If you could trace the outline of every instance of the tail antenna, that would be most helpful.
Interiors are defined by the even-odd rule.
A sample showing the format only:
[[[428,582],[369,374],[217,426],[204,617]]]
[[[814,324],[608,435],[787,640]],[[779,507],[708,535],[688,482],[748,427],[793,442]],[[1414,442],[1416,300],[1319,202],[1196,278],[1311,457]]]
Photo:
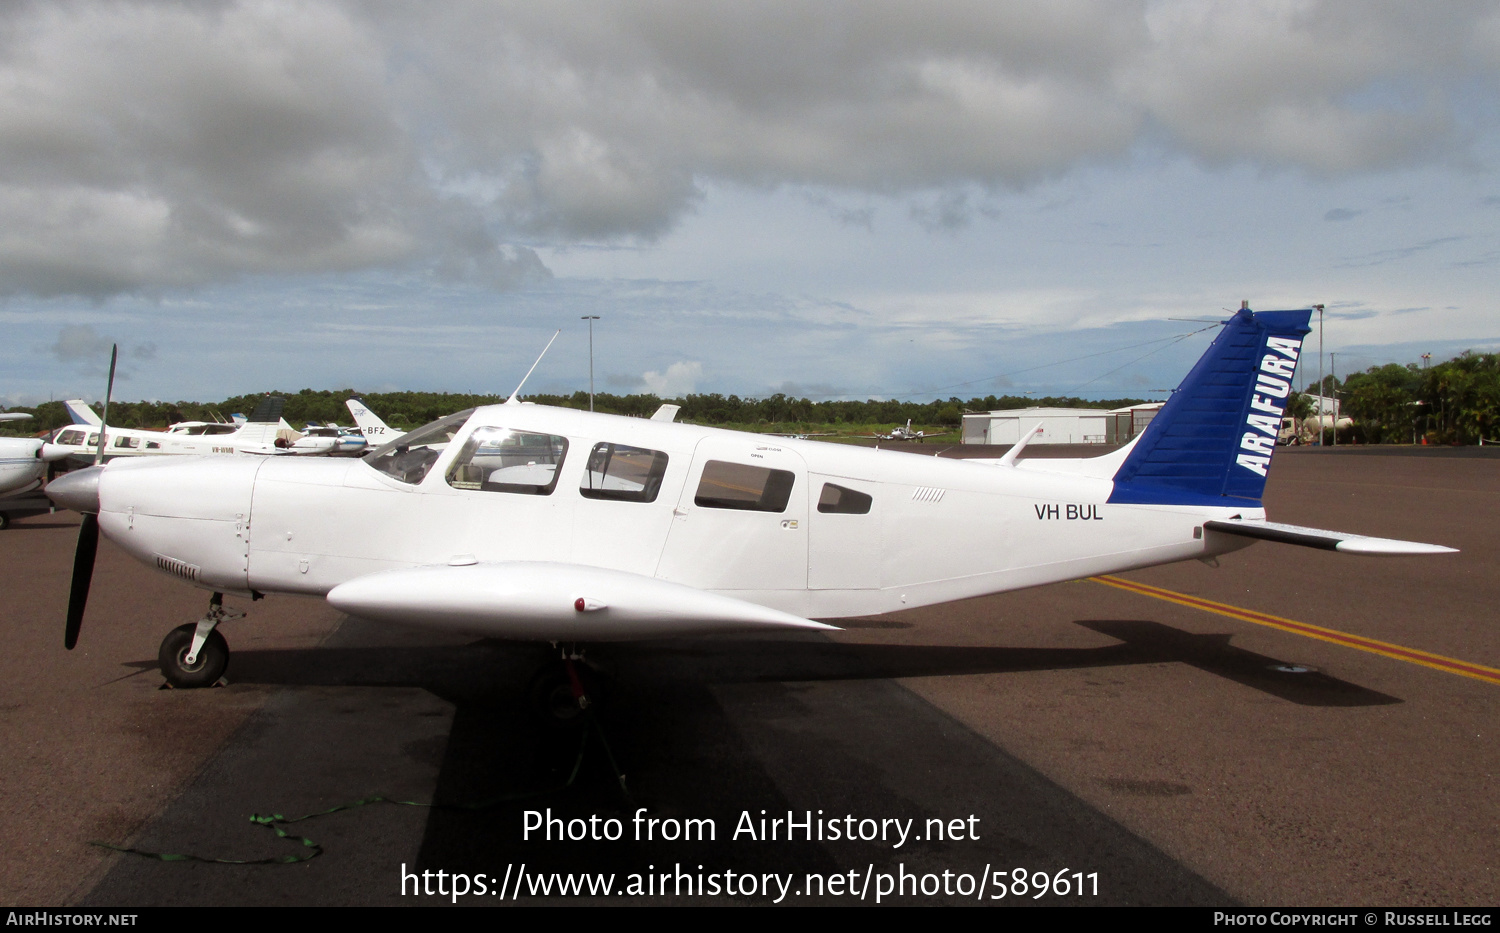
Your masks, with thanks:
[[[550,347],[560,333],[560,329],[558,329],[548,343],[516,388],[504,404],[510,405],[515,404],[519,404],[518,399],[519,394],[527,380],[550,348]]]

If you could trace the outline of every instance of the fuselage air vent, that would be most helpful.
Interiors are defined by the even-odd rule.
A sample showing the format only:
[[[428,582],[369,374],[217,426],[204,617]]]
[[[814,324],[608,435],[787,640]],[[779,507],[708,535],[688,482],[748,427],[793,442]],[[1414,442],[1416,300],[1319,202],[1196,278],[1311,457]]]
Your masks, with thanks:
[[[191,582],[195,582],[199,579],[200,571],[199,567],[180,560],[160,555],[156,555],[156,562],[158,569]]]

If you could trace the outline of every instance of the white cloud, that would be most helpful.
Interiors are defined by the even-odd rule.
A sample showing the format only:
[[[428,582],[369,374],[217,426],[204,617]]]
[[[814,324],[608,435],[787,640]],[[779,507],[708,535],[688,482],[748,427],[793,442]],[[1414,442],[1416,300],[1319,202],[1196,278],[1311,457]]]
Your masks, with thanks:
[[[1493,93],[1500,56],[1500,16],[1492,4],[1419,5],[1338,0],[1219,4],[1193,0],[911,3],[557,2],[342,3],[337,0],[236,0],[212,4],[120,3],[11,4],[0,12],[0,286],[6,293],[102,295],[214,284],[245,275],[299,275],[417,264],[503,289],[545,280],[548,270],[523,241],[651,241],[674,229],[713,185],[804,186],[837,194],[918,195],[917,219],[936,229],[959,230],[970,218],[963,190],[1015,188],[1139,151],[1144,141],[1208,164],[1241,163],[1338,175],[1463,156],[1470,134],[1460,102]]]
[[[650,371],[643,373],[642,380],[648,392],[662,398],[680,397],[692,393],[703,376],[703,365],[699,362],[684,362],[671,363],[664,372]]]

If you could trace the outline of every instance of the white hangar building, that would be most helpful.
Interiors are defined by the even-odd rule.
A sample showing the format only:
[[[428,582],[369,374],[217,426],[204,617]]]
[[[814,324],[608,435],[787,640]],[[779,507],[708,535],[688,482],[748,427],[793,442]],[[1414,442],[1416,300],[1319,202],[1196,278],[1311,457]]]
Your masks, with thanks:
[[[962,443],[969,444],[1012,445],[1040,421],[1043,430],[1030,442],[1038,444],[1123,444],[1140,433],[1160,409],[1163,403],[1150,403],[1109,411],[1098,409],[1036,407],[964,414],[962,421]]]

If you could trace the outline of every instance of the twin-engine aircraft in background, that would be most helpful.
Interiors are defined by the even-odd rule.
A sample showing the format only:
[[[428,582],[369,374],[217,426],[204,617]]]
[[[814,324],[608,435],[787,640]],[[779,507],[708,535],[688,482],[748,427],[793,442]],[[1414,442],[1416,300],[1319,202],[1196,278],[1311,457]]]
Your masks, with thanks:
[[[920,442],[927,438],[946,436],[954,432],[945,432],[930,434],[923,431],[911,429],[912,419],[908,419],[905,426],[898,425],[886,434],[877,433],[869,435],[859,435],[863,437],[889,441],[916,441]]]
[[[322,598],[349,615],[487,636],[575,646],[582,643],[719,632],[828,629],[823,620],[876,614],[1182,560],[1210,558],[1264,539],[1365,554],[1434,554],[1451,548],[1268,523],[1261,499],[1310,311],[1237,312],[1148,428],[1126,447],[1094,459],[1018,460],[1016,448],[998,461],[977,462],[755,435],[697,426],[509,402],[456,413],[392,440],[361,460],[223,457],[124,459],[61,477],[47,491],[58,504],[85,513],[65,638],[70,648],[78,637],[98,530],[142,562],[214,594],[206,617],[170,632],[160,648],[161,671],[176,686],[216,683],[228,662],[221,595],[300,594]]]

